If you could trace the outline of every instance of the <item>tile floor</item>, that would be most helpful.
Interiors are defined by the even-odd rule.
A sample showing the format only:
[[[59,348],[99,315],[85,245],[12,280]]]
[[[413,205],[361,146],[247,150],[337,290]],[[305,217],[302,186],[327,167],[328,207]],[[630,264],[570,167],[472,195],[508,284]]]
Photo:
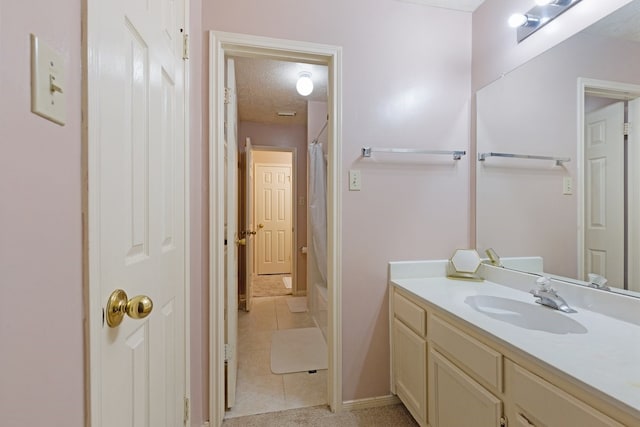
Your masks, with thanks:
[[[252,312],[239,311],[238,320],[238,369],[236,399],[234,407],[226,412],[225,419],[248,415],[327,404],[327,370],[320,370],[313,375],[306,372],[280,375],[272,374],[270,367],[271,334],[277,329],[304,328],[316,326],[308,313],[291,313],[286,303],[287,296],[253,298]]]

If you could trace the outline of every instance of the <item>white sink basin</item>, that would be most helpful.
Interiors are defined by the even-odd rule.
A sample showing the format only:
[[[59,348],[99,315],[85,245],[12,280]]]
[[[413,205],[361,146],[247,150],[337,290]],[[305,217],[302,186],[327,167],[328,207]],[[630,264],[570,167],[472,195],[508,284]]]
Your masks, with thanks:
[[[582,324],[571,318],[571,314],[567,314],[536,304],[532,299],[531,303],[489,295],[473,295],[465,298],[464,302],[475,310],[491,318],[519,327],[526,329],[543,331],[555,334],[584,334],[588,331]]]

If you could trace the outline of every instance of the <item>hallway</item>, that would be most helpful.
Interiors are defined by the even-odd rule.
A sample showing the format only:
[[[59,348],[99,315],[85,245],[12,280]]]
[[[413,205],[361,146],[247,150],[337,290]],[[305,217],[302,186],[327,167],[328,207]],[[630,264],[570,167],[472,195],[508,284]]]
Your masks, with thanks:
[[[290,313],[286,300],[290,296],[254,297],[252,312],[238,311],[238,370],[236,400],[234,407],[225,413],[225,418],[230,418],[254,414],[327,404],[327,370],[320,370],[316,373],[301,372],[281,375],[272,374],[270,365],[271,341],[272,334],[275,330],[316,327],[308,312],[298,313]]]

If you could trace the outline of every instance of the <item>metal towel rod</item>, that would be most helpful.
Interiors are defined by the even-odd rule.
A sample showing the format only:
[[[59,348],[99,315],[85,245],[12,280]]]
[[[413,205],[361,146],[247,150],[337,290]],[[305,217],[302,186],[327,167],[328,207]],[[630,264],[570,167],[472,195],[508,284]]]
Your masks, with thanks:
[[[512,158],[525,159],[544,160],[548,160],[555,161],[557,166],[561,166],[563,163],[572,161],[569,157],[555,157],[549,156],[527,155],[506,153],[488,152],[478,153],[478,161],[485,161],[487,157],[501,157]]]
[[[454,160],[460,160],[462,156],[466,155],[466,151],[462,150],[425,150],[421,149],[399,148],[384,148],[362,147],[362,157],[371,157],[373,152],[400,153],[407,154],[422,154],[445,155],[452,155]]]

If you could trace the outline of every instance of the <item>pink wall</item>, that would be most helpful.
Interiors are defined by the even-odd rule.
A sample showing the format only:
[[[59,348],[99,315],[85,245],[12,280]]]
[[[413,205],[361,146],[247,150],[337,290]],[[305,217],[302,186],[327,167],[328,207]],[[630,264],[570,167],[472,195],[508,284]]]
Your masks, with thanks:
[[[469,157],[455,163],[451,159],[396,157],[364,162],[359,158],[362,144],[395,147],[419,147],[435,149],[467,149],[469,140],[469,112],[471,56],[471,14],[392,0],[313,1],[275,0],[268,3],[256,0],[240,0],[229,2],[214,0],[203,5],[203,28],[338,45],[343,47],[342,172],[342,197],[343,327],[343,399],[348,400],[389,394],[388,302],[387,297],[387,262],[393,260],[449,257],[455,248],[469,245]],[[347,169],[362,169],[363,189],[359,192],[346,192]]]
[[[2,1],[0,17],[0,165],[0,287],[3,297],[0,321],[0,426],[44,425],[72,427],[84,425],[83,329],[81,190],[81,125],[80,121],[81,73],[81,1],[65,0],[53,2],[26,0],[22,1]],[[31,31],[62,55],[66,72],[67,122],[61,127],[30,112],[30,35]]]
[[[265,124],[244,121],[239,123],[238,132],[240,149],[244,151],[246,137],[250,137],[253,146],[285,147],[296,148],[297,152],[297,159],[295,168],[296,174],[296,185],[297,197],[307,198],[306,184],[307,164],[306,159],[307,155],[306,140],[306,125],[287,125]],[[295,199],[293,203],[297,216],[296,228],[297,232],[297,240],[294,247],[294,257],[296,264],[297,271],[298,291],[306,292],[306,257],[297,249],[306,245],[307,231],[307,215],[306,204],[301,207]]]
[[[553,48],[478,92],[477,96],[478,120],[478,151],[490,151],[545,155],[566,156],[572,159],[564,168],[555,167],[553,162],[540,162],[491,159],[478,166],[477,199],[478,249],[493,247],[503,256],[518,256],[531,255],[544,256],[545,271],[577,278],[578,177],[577,136],[577,78],[582,77],[640,84],[640,48],[638,44],[581,33]],[[562,195],[562,180],[564,176],[573,177],[574,195]]]
[[[583,0],[572,8],[570,12],[565,13],[530,37],[518,44],[516,38],[516,30],[509,27],[506,23],[509,16],[515,12],[524,13],[533,7],[534,3],[530,0],[486,0],[473,14],[473,63],[472,88],[474,92],[548,49],[573,35],[632,0]]]

